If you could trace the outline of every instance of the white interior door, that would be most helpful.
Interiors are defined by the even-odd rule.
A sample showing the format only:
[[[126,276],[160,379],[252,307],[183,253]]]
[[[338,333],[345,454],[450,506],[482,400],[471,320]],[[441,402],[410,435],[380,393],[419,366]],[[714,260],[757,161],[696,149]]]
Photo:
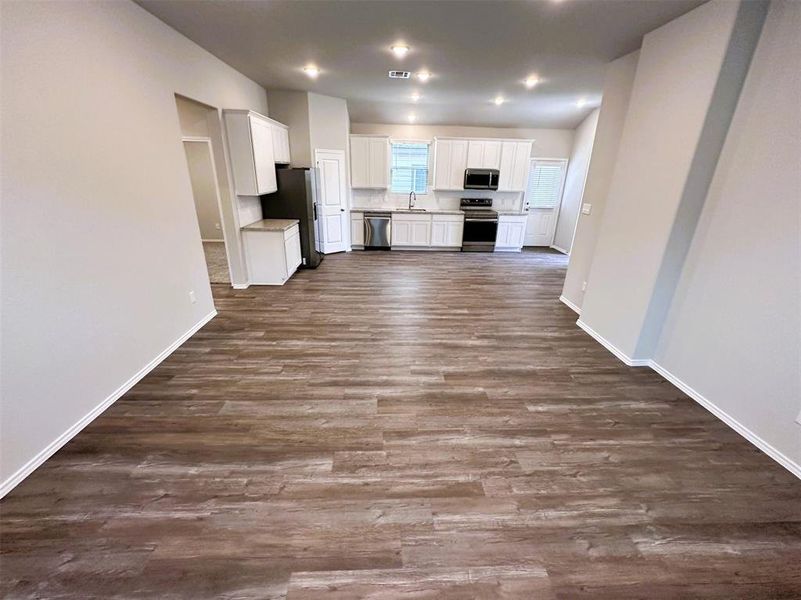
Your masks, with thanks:
[[[335,150],[319,150],[315,151],[315,160],[318,171],[319,185],[318,221],[319,227],[320,251],[325,254],[346,251],[348,246],[347,238],[348,224],[345,160],[345,155],[343,151]]]
[[[567,160],[563,159],[532,159],[524,199],[524,207],[528,214],[527,224],[524,239],[524,246],[550,246],[553,241],[559,208],[561,202],[566,172]]]

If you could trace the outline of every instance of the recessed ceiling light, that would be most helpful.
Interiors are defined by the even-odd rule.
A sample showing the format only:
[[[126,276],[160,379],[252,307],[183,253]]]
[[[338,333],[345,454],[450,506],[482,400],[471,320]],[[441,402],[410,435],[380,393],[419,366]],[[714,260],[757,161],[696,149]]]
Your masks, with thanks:
[[[421,96],[417,93],[413,93],[411,96],[411,100],[414,102],[415,102],[419,101],[420,97]]]
[[[421,71],[416,74],[416,77],[422,82],[426,82],[431,76],[430,72],[425,71]]]
[[[581,108],[585,106],[587,104],[587,100],[584,98],[580,98],[576,103],[577,107]]]
[[[403,58],[409,52],[409,47],[405,45],[393,45],[390,49],[397,58]]]
[[[505,100],[502,96],[499,96],[494,99],[494,104],[499,106],[503,104]]]
[[[319,75],[320,71],[316,66],[310,65],[303,68],[304,73],[311,78],[314,79]]]
[[[408,117],[408,121],[413,124],[416,120],[416,116],[414,114],[410,114]]]
[[[527,88],[530,89],[537,85],[540,81],[538,76],[534,75],[532,75],[527,78],[524,83]]]

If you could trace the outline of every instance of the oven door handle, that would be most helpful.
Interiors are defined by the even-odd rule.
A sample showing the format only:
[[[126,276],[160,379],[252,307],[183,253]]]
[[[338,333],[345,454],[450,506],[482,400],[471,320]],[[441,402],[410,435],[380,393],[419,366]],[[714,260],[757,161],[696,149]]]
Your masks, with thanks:
[[[466,223],[467,222],[478,222],[497,223],[499,219],[494,219],[472,218],[465,218]]]

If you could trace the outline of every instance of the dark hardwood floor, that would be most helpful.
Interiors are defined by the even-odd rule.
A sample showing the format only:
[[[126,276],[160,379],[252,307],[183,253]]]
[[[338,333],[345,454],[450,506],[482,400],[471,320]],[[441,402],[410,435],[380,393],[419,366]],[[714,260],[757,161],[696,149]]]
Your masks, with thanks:
[[[626,367],[575,325],[576,315],[558,301],[567,259],[548,251],[513,255],[438,253],[357,253],[327,257],[318,270],[299,272],[285,287],[238,290],[214,286],[219,315],[2,501],[2,571],[0,594],[8,598],[231,598],[346,599],[801,598],[801,482],[652,371]]]

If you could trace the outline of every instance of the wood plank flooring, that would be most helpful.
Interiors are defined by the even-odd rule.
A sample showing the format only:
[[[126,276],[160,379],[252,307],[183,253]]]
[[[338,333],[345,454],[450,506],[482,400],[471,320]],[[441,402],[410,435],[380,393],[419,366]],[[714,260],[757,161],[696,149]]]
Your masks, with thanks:
[[[362,253],[328,256],[317,271],[300,271],[284,288],[214,289],[219,315],[1,502],[2,564],[0,595],[7,598],[172,598],[346,599],[801,598],[801,483],[649,369],[627,368],[577,327],[575,315],[558,301],[567,259],[544,250],[514,255],[442,253]]]

